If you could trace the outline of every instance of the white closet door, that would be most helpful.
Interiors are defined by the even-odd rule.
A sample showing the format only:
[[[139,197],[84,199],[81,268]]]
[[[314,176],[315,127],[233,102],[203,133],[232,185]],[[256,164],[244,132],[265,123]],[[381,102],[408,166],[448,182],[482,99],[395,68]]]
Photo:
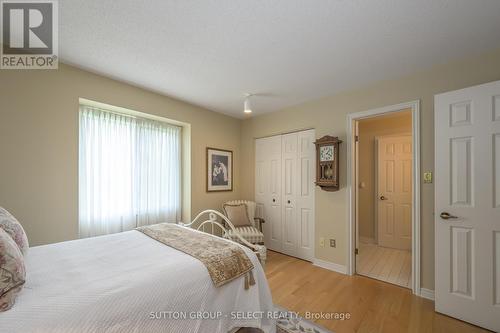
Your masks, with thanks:
[[[283,203],[282,208],[283,230],[283,253],[293,256],[297,256],[297,246],[298,234],[297,236],[296,202],[298,183],[297,160],[297,145],[298,133],[290,133],[282,136],[282,172],[283,182],[282,193]]]
[[[315,217],[314,213],[315,173],[315,167],[316,151],[314,143],[315,139],[315,130],[308,130],[297,133],[298,137],[297,160],[297,167],[298,185],[296,199],[297,236],[297,257],[307,260],[312,260],[314,257],[314,225]]]
[[[314,256],[314,210],[315,148],[314,144],[315,136],[314,130],[300,132],[260,139],[256,139],[255,199],[257,206],[257,213],[265,219],[263,227],[265,244],[269,249],[307,260],[312,260]]]
[[[281,162],[282,158],[281,153],[281,136],[274,137],[266,138],[256,140],[256,151],[255,200],[257,204],[257,213],[264,218],[266,222],[263,227],[265,245],[270,249],[281,253],[283,241],[282,237],[281,198]]]

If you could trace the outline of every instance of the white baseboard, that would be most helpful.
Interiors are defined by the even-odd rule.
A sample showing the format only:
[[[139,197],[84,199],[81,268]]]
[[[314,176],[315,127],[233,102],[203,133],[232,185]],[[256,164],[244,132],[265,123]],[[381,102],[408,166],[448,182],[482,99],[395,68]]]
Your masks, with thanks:
[[[313,260],[313,265],[329,270],[343,274],[346,274],[347,271],[346,266],[338,264],[323,260],[315,258]]]
[[[361,243],[368,244],[376,244],[376,242],[374,238],[366,237],[364,237],[360,236],[359,239]]]
[[[420,297],[435,301],[434,300],[435,298],[435,291],[433,290],[428,289],[424,288],[420,288]]]

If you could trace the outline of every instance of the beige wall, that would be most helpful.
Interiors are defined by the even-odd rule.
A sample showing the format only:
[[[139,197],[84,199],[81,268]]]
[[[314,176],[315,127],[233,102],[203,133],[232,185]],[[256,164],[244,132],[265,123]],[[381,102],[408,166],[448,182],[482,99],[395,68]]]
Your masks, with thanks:
[[[358,145],[359,149],[359,167],[358,171],[359,177],[358,186],[362,181],[365,186],[359,187],[358,194],[359,203],[358,218],[359,236],[368,239],[375,239],[375,226],[376,182],[375,167],[376,163],[375,146],[375,139],[379,136],[401,134],[411,134],[412,130],[412,119],[411,110],[407,110],[396,113],[395,115],[383,116],[360,120],[358,125],[359,141]]]
[[[403,78],[380,82],[364,88],[313,101],[276,112],[251,118],[243,122],[241,147],[242,151],[241,174],[245,176],[240,179],[243,197],[254,198],[254,138],[304,128],[315,128],[317,138],[327,134],[338,136],[345,141],[346,135],[346,114],[419,99],[421,99],[421,171],[434,169],[434,156],[433,98],[434,94],[492,81],[500,80],[500,49],[492,52],[465,60],[435,67]],[[347,205],[346,180],[346,148],[344,143],[341,148],[340,160],[341,188],[338,192],[326,192],[316,188],[316,245],[315,254],[317,258],[345,265],[347,256]],[[434,195],[433,184],[421,184],[421,212],[422,286],[434,290],[434,219],[433,215]],[[321,237],[337,239],[337,248],[320,247],[318,238]],[[407,55],[411,57],[411,49]]]
[[[317,137],[332,133],[345,141],[347,113],[421,99],[422,171],[433,169],[434,160],[433,117],[433,98],[434,94],[500,79],[500,49],[492,52],[462,61],[440,66],[402,78],[378,83],[361,89],[339,94],[275,112],[241,121],[123,83],[64,65],[58,71],[16,71],[6,70],[0,71],[0,204],[14,213],[23,224],[33,245],[77,238],[78,219],[78,101],[80,97],[190,123],[192,134],[192,213],[206,208],[220,207],[223,201],[239,197],[252,199],[254,195],[254,138],[305,128],[315,128]],[[316,242],[315,257],[345,266],[347,253],[346,147],[341,145],[341,189],[337,192],[326,192],[316,189]],[[234,192],[205,193],[205,146],[234,149]],[[434,226],[433,213],[434,191],[432,184],[421,184],[422,246],[422,287],[434,289]],[[320,247],[318,239],[322,237],[337,239],[337,248]]]
[[[60,65],[60,70],[0,70],[0,206],[4,206],[18,218],[26,229],[31,245],[37,245],[78,238],[78,107],[79,97],[181,121],[191,123],[192,195],[191,210],[193,214],[207,208],[220,208],[223,202],[238,197],[239,192],[240,150],[240,120],[225,116],[123,83],[65,65]],[[205,148],[208,146],[234,150],[234,192],[205,193]]]

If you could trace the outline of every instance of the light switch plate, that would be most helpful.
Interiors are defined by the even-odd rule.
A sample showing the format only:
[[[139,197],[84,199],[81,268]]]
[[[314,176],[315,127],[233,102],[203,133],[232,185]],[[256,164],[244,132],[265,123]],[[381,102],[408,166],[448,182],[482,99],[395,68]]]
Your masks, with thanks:
[[[428,183],[428,184],[432,183],[433,179],[432,178],[432,172],[428,171],[426,172],[424,172],[423,177],[423,181],[424,183]]]

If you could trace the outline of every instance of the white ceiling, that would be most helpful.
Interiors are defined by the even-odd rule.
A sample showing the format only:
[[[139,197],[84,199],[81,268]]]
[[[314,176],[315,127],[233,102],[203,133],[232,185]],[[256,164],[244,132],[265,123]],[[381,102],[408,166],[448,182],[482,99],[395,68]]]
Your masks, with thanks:
[[[274,111],[289,106],[368,84],[375,81],[397,77],[437,64],[500,47],[500,1],[495,0],[213,0],[65,0],[59,2],[60,20],[60,57],[64,62],[174,97],[216,111],[243,118],[243,94],[247,92],[262,94],[253,99],[253,115]]]

